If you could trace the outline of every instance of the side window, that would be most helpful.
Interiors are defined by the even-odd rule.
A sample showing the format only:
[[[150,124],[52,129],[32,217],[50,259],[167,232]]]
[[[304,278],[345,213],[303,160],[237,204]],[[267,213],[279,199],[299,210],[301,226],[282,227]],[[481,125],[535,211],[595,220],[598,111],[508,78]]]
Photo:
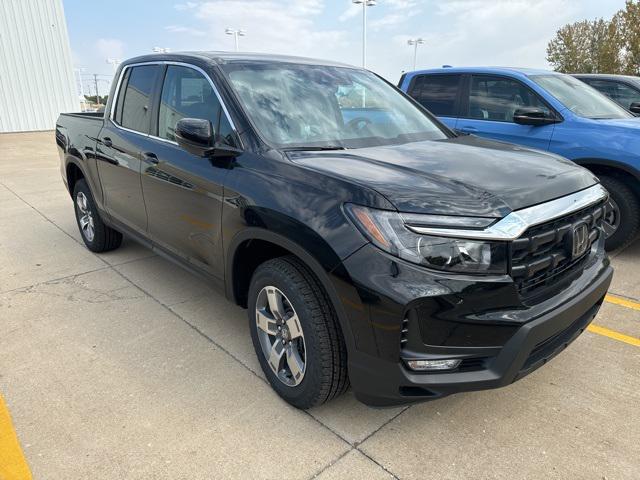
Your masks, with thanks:
[[[602,80],[588,79],[587,82],[593,87],[625,108],[629,108],[632,103],[636,102],[640,102],[640,93],[631,87],[623,83],[606,80]]]
[[[115,112],[115,122],[120,125],[122,124],[122,107],[126,88],[129,78],[131,71],[130,67],[125,71],[120,88],[120,92],[117,99],[116,103]]]
[[[446,74],[441,75],[425,75],[417,76],[411,85],[408,93],[422,105],[435,115],[455,117],[456,115],[455,107],[459,89],[461,77],[460,75]]]
[[[513,122],[513,117],[516,110],[525,107],[533,107],[541,109],[548,115],[552,114],[550,110],[542,101],[536,93],[521,83],[507,78],[488,76],[472,76],[469,101],[469,109],[467,117],[473,119],[507,122]]]
[[[167,69],[162,90],[158,119],[158,136],[175,142],[175,128],[178,121],[184,118],[196,118],[209,120],[217,133],[218,140],[233,146],[235,142],[232,129],[217,97],[207,78],[197,71],[191,68],[173,65],[169,65]]]
[[[149,132],[150,121],[151,99],[153,87],[159,69],[159,65],[147,65],[129,68],[126,76],[128,79],[125,90],[120,93],[117,101],[116,120],[122,127],[128,128],[145,134]]]

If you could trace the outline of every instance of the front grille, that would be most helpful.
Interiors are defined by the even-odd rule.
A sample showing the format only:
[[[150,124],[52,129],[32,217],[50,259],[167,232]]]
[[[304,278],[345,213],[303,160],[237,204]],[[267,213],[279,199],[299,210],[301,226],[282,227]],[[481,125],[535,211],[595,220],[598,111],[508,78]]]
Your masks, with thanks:
[[[529,228],[522,236],[511,243],[511,264],[510,271],[521,295],[525,297],[535,296],[558,284],[570,281],[581,272],[590,251],[591,244],[597,240],[602,232],[600,227],[604,214],[605,204],[600,203],[575,212],[567,216],[539,225]],[[586,224],[588,229],[588,246],[584,254],[577,258],[572,258],[572,241],[574,228],[581,223]]]
[[[487,368],[489,357],[475,357],[473,358],[469,358],[463,359],[461,363],[458,368],[458,371],[462,372],[466,372],[477,371]]]

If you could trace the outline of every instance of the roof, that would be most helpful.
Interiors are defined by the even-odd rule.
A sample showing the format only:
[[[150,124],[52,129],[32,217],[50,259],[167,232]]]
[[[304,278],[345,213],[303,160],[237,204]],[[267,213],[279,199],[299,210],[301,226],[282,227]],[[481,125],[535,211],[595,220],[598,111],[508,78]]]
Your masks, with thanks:
[[[409,72],[405,72],[409,75],[424,73],[481,73],[504,74],[514,74],[527,76],[536,75],[560,74],[560,73],[548,70],[527,68],[513,67],[490,67],[486,66],[484,67],[445,67],[432,69],[418,70]]]
[[[587,78],[607,80],[621,80],[636,83],[640,83],[640,77],[633,76],[629,75],[603,74],[571,74],[577,78]]]
[[[162,53],[145,55],[125,60],[124,64],[148,62],[161,60],[170,61],[187,61],[197,59],[210,61],[220,64],[236,62],[259,63],[287,63],[311,65],[334,66],[353,68],[358,68],[351,65],[326,60],[284,55],[246,52],[193,51]]]

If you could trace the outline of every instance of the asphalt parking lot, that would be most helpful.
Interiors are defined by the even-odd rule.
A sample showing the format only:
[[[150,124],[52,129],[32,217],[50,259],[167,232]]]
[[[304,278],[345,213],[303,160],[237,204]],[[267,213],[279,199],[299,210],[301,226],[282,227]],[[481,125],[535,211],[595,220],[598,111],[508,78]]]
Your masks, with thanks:
[[[129,240],[113,253],[94,255],[85,248],[77,230],[71,200],[61,181],[53,132],[0,135],[0,408],[10,411],[12,422],[0,419],[0,479],[25,458],[35,479],[141,479],[274,478],[526,479],[631,479],[640,477],[640,241],[612,257],[616,271],[609,296],[593,326],[548,365],[505,389],[456,395],[442,400],[394,409],[371,409],[357,402],[350,393],[308,413],[289,407],[270,389],[255,358],[244,310],[231,304],[202,281]],[[14,430],[20,444],[10,442]]]

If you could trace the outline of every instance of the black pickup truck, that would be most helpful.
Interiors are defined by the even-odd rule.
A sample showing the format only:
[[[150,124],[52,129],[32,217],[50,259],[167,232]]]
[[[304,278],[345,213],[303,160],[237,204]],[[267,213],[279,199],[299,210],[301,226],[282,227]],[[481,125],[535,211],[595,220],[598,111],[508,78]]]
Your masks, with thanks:
[[[576,338],[597,314],[613,275],[603,245],[602,221],[609,195],[590,172],[552,154],[453,133],[408,96],[369,71],[330,62],[278,56],[219,53],[186,53],[143,56],[124,62],[118,70],[104,115],[62,114],[56,128],[62,176],[74,202],[76,217],[86,246],[96,253],[118,248],[124,233],[222,288],[229,300],[247,308],[254,347],[265,374],[278,395],[299,408],[310,408],[341,394],[351,383],[356,396],[365,403],[380,406],[439,398],[456,392],[506,386],[542,365]]]

